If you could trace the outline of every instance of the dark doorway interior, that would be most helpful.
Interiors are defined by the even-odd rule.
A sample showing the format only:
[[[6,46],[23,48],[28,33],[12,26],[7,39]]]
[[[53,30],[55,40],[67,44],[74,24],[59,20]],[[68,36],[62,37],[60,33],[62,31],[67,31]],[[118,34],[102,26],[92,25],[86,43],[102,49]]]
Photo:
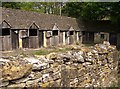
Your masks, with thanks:
[[[117,34],[113,33],[110,33],[109,40],[110,44],[113,45],[117,45]]]

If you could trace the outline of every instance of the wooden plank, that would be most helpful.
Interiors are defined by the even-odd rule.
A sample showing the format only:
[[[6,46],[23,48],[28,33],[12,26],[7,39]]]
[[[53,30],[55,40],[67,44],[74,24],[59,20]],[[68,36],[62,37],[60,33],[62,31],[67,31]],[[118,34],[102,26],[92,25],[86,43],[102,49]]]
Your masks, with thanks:
[[[120,33],[117,33],[117,48],[120,49],[120,41],[119,36],[120,38]]]
[[[59,44],[59,36],[57,36],[55,37],[56,45],[57,47]]]
[[[29,48],[29,38],[27,37],[23,38],[22,39],[22,47],[25,48]]]
[[[55,46],[55,36],[53,36],[52,39],[52,45]]]
[[[46,33],[48,32],[44,31],[43,32],[43,47],[47,47],[47,42]]]
[[[32,48],[38,48],[39,46],[38,41],[38,37],[36,36],[30,36],[29,39],[29,47]]]
[[[77,32],[75,32],[75,41],[77,41]]]
[[[69,44],[69,34],[68,33],[70,32],[65,32],[65,44]]]
[[[74,40],[74,36],[72,35],[70,35],[70,41],[69,39],[70,43],[68,44],[73,44]]]
[[[7,39],[6,37],[6,43],[7,47],[6,45],[7,49],[7,50],[11,50],[12,49],[11,45],[12,47],[10,35]]]
[[[80,43],[82,43],[82,32],[78,32],[78,38]]]
[[[39,31],[38,39],[39,37],[38,41],[39,39],[39,47],[43,47],[44,41],[44,36],[43,31]],[[36,38],[36,40],[37,40],[37,39]]]
[[[53,44],[51,45],[56,46],[59,44],[59,36],[53,36],[52,39],[53,37],[52,42]]]
[[[89,32],[89,38],[88,36],[89,40],[88,42],[90,43],[94,43],[94,32]]]
[[[3,42],[3,50],[6,51],[13,49],[12,48],[11,40],[10,36],[3,36],[3,40],[2,38]]]
[[[49,46],[50,38],[49,40],[50,36],[49,38],[47,36],[46,38],[46,42],[47,46]]]
[[[36,47],[34,48],[39,48],[39,43],[38,36],[35,38],[36,42]],[[42,47],[43,45],[43,40],[42,42]],[[42,33],[42,35],[43,35],[43,34]]]
[[[75,36],[75,32],[74,31],[70,31],[69,34],[69,44],[73,44],[75,39],[74,40]]]
[[[11,45],[12,49],[17,49],[19,46],[19,37],[18,33],[15,32],[15,30],[10,30],[11,37],[10,35],[11,39]]]
[[[88,33],[89,32],[82,32],[82,37],[83,35],[82,39],[83,37],[82,42],[83,43],[88,43],[88,38],[89,40]]]
[[[62,37],[63,35],[63,45],[65,45],[66,44],[65,39],[66,41],[65,37],[65,33],[64,31]]]
[[[33,42],[34,44],[33,39],[32,37],[29,37],[29,48],[33,48],[33,44],[34,46]]]
[[[1,35],[0,37],[0,51],[4,50],[3,49],[3,40]]]
[[[118,38],[116,33],[110,33],[110,37],[109,35],[110,39],[109,40],[110,44],[115,45],[117,45],[117,38]]]
[[[63,42],[63,32],[60,32],[59,37],[59,42],[62,46]]]
[[[50,46],[54,45],[53,44],[53,37],[54,36],[50,37]]]
[[[33,47],[35,43],[33,37],[29,37],[29,48],[35,48]]]

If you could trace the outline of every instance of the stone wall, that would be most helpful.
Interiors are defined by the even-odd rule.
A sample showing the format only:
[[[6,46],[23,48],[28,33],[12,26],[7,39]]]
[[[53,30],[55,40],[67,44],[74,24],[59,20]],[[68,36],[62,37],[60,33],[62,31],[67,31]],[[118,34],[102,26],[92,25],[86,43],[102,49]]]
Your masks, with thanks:
[[[20,87],[21,88],[27,88],[32,87],[36,88],[45,87],[110,87],[113,83],[116,84],[118,83],[117,78],[117,60],[118,58],[115,46],[109,46],[111,45],[107,42],[104,42],[104,44],[97,44],[94,46],[89,47],[81,46],[76,46],[71,48],[72,50],[65,53],[51,53],[47,55],[43,56],[27,57],[23,57],[25,56],[21,55],[14,57],[1,57],[0,59],[0,63],[2,66],[0,70],[1,72],[2,70],[2,75],[0,78],[0,79],[2,82],[0,87],[3,88],[9,88],[13,87],[13,89],[16,88]]]

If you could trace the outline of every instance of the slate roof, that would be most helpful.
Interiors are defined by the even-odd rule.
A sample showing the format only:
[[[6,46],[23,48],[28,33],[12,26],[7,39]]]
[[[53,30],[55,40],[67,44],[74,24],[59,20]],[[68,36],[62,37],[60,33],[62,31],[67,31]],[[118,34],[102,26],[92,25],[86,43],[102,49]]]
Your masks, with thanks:
[[[41,30],[51,30],[53,27],[55,23],[56,23],[59,29],[62,30],[68,30],[70,27],[71,25],[75,30],[79,30],[79,27],[76,19],[74,18],[63,16],[52,15],[39,13],[40,12],[26,11],[16,9],[6,8],[2,8],[2,21],[4,20],[8,22],[14,30],[15,29],[29,29],[30,25],[33,23],[37,24]]]
[[[120,32],[120,30],[119,26],[117,26],[113,24],[112,24],[110,20],[103,20],[93,21],[95,22],[91,21],[87,21],[87,22],[82,20],[78,20],[80,21],[77,23],[79,23],[79,27],[81,31],[85,31],[98,32]]]
[[[1,6],[0,9],[1,10],[3,10],[1,11],[0,12],[2,12],[2,21],[6,21],[10,24],[13,29],[30,29],[28,28],[32,25],[31,24],[35,23],[40,29],[41,30],[52,30],[55,24],[57,25],[58,29],[63,30],[69,30],[71,26],[76,30],[84,31],[101,32],[120,32],[120,28],[113,25],[109,20],[97,21],[93,22],[89,21],[88,23],[88,21],[78,20],[78,19],[65,16],[52,15],[48,14],[44,14],[37,12],[30,11],[26,11],[15,9],[7,8],[3,8],[1,9]]]

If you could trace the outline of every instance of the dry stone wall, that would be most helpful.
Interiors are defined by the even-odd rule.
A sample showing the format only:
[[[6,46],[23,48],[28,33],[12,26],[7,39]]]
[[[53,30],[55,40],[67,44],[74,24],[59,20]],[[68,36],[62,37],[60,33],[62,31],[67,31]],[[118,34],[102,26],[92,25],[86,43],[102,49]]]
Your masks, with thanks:
[[[0,78],[0,79],[2,82],[0,85],[1,88],[10,88],[12,87],[13,89],[22,88],[26,88],[33,87],[37,89],[37,88],[46,87],[109,87],[114,83],[118,84],[116,73],[117,75],[117,60],[118,58],[115,46],[111,46],[108,42],[104,42],[104,44],[96,44],[95,46],[87,47],[81,47],[79,46],[71,48],[72,50],[65,53],[51,53],[47,55],[43,56],[27,57],[20,55],[16,57],[1,57],[0,60],[0,65],[2,65],[0,69],[1,73],[2,71],[2,75]]]

